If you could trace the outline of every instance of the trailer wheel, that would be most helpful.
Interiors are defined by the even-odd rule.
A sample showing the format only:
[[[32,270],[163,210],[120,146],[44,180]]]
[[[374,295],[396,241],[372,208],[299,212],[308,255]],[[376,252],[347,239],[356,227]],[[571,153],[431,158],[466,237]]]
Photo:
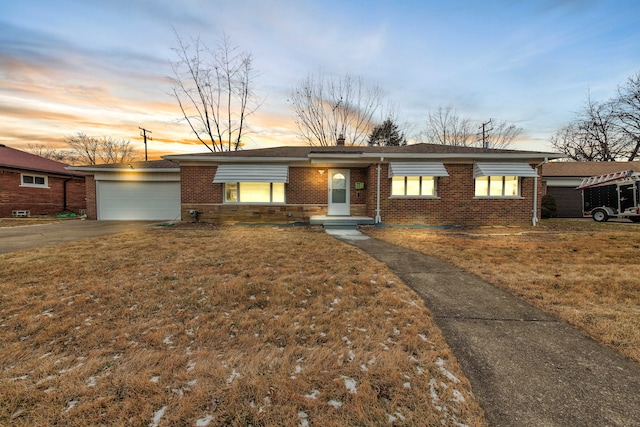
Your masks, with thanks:
[[[595,222],[605,222],[609,219],[609,215],[608,214],[605,210],[601,209],[598,209],[591,212],[592,216]]]

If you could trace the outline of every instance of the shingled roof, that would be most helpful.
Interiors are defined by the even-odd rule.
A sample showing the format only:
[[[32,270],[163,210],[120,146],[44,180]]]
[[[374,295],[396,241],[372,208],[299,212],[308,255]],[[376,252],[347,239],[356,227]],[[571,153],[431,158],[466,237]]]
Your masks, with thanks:
[[[66,169],[67,165],[63,163],[48,159],[43,157],[19,150],[0,144],[0,167],[26,171],[69,176],[84,176],[83,172],[73,172]]]
[[[515,150],[481,148],[420,143],[403,146],[283,146],[268,148],[246,150],[163,156],[165,159],[180,160],[192,158],[204,159],[208,158],[212,159],[229,157],[234,158],[262,158],[305,159],[314,155],[333,155],[337,154],[354,155],[362,154],[373,155],[401,155],[405,154],[412,155],[459,155],[466,156],[482,154],[489,155],[532,155],[542,155],[546,154],[553,158],[562,157],[556,153],[544,153]]]
[[[633,170],[640,173],[640,161],[630,162],[566,162],[560,161],[558,162],[551,162],[547,163],[542,166],[542,176],[547,177],[578,177],[582,178],[608,174],[628,170]]]

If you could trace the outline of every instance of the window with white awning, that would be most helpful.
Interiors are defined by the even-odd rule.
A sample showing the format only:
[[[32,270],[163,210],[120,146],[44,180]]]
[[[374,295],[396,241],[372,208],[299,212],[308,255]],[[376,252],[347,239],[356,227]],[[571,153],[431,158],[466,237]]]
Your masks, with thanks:
[[[224,184],[224,203],[255,203],[260,204],[281,203],[285,203],[285,183],[288,183],[288,165],[274,164],[223,164],[219,165],[214,178],[213,183],[220,183]]]
[[[492,163],[474,162],[473,174],[475,182],[475,197],[520,197],[520,178],[525,177],[537,177],[536,171],[527,163]]]
[[[404,197],[410,197],[421,196],[432,197],[436,196],[436,181],[438,177],[445,177],[449,175],[442,162],[390,162],[389,167],[389,176],[392,180],[391,189],[391,196]]]
[[[239,182],[267,182],[288,183],[288,173],[289,169],[288,165],[276,164],[219,164],[213,182],[214,183]]]

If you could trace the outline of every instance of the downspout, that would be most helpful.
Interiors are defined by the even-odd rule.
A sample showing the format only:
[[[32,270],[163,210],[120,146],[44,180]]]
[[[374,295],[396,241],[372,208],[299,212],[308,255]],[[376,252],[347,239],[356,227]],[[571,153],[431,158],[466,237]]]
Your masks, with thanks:
[[[544,161],[536,166],[535,171],[536,171],[536,175],[534,179],[533,203],[533,211],[532,224],[534,227],[537,226],[539,221],[537,215],[538,214],[537,209],[537,202],[538,180],[538,168],[548,162],[548,158],[545,157]]]
[[[377,182],[376,205],[376,210],[375,223],[377,224],[381,223],[380,208],[380,201],[381,179],[381,163],[384,159],[384,157],[381,157],[380,161],[377,166]]]
[[[67,210],[67,182],[71,181],[74,178],[66,178],[63,183],[63,212]]]

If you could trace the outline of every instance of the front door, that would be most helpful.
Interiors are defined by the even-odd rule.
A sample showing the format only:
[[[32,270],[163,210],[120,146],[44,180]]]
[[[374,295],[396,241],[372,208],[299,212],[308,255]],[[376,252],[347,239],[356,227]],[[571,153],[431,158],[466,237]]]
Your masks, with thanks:
[[[348,169],[329,169],[328,190],[328,215],[339,216],[350,216],[350,195],[349,190],[350,174]]]

